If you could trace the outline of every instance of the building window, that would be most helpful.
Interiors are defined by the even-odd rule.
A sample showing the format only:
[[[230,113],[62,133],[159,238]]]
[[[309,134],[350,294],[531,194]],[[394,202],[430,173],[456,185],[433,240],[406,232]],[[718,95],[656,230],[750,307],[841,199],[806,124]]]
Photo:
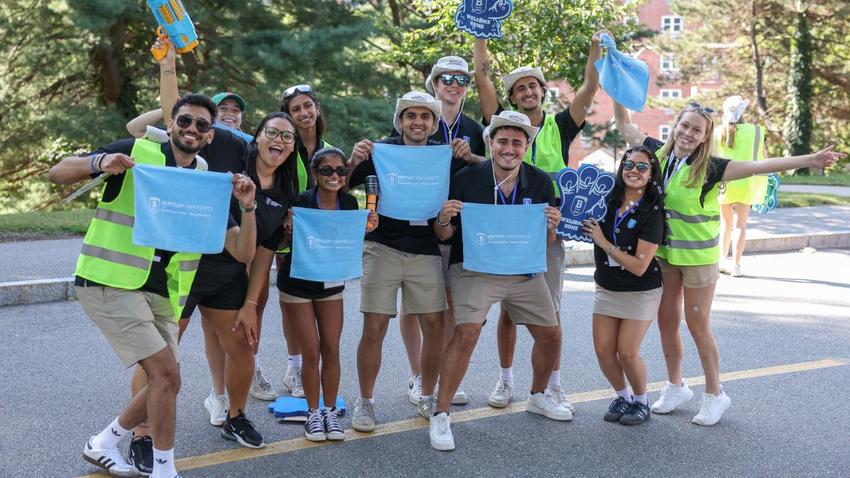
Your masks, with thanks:
[[[670,137],[671,129],[670,125],[660,125],[659,128],[659,140],[664,141],[666,142],[669,138]]]
[[[663,99],[682,99],[682,91],[679,89],[660,89],[660,97]]]
[[[666,72],[676,71],[677,70],[676,66],[674,62],[674,56],[671,54],[662,54],[661,57],[660,67],[661,71]]]
[[[683,20],[681,16],[673,15],[663,15],[661,23],[661,30],[666,33],[670,33],[675,34],[681,33],[683,29]]]

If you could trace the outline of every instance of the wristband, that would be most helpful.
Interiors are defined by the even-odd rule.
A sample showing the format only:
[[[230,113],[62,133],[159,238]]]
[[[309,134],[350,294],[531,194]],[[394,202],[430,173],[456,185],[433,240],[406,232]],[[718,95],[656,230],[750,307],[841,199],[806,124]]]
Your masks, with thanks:
[[[444,223],[439,220],[439,216],[437,219],[437,224],[441,227],[448,227],[451,223],[451,219],[448,221]]]
[[[89,165],[90,169],[93,174],[98,172],[95,168],[94,164],[98,156],[93,154],[92,156],[91,154]]]
[[[245,299],[245,302],[253,305],[256,306],[258,305],[258,302],[247,299]]]
[[[106,156],[106,153],[101,153],[94,162],[94,167],[96,170],[96,172],[103,172],[102,167],[102,163]]]
[[[251,206],[247,208],[243,206],[241,202],[239,202],[239,207],[241,212],[244,213],[248,213],[253,212],[256,210],[257,204],[255,200],[252,205],[253,206]]]
[[[608,255],[609,254],[614,251],[615,247],[616,248],[613,244],[611,245],[605,249],[605,251]]]

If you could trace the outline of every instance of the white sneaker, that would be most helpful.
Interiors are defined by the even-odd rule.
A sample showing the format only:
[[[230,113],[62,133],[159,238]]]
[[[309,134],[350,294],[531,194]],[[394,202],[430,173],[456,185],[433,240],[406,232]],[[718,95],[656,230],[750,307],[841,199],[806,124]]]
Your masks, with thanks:
[[[719,272],[721,273],[728,274],[730,273],[732,268],[731,263],[728,259],[724,259],[720,261],[719,266]]]
[[[209,395],[204,399],[204,406],[209,413],[210,417],[209,421],[214,426],[222,426],[227,418],[227,411],[229,407],[228,401],[226,395],[217,395],[214,390],[211,390]]]
[[[283,379],[283,391],[290,394],[292,397],[304,398],[305,396],[301,379],[301,367],[289,367]]]
[[[421,382],[421,375],[415,375],[410,377],[407,387],[407,394],[410,402],[413,404],[418,406],[422,393]]]
[[[459,386],[452,399],[451,404],[454,405],[463,405],[468,404],[470,400],[468,394],[463,390],[462,385]]]
[[[702,395],[700,411],[692,420],[693,423],[705,426],[712,426],[719,422],[723,414],[731,406],[731,400],[722,389],[719,395],[713,395],[706,393]]]
[[[572,412],[558,403],[553,396],[542,392],[531,394],[531,396],[527,403],[527,411],[536,414],[542,415],[553,420],[564,421],[570,421],[574,418]]]
[[[498,408],[504,408],[509,404],[512,398],[512,383],[507,381],[499,380],[488,398],[488,403],[491,407]]]
[[[277,394],[270,383],[263,374],[261,369],[257,367],[254,372],[254,375],[250,391],[253,397],[259,400],[268,401],[272,401],[277,398]]]
[[[669,382],[668,381],[662,390],[660,398],[652,404],[651,409],[652,413],[663,414],[669,413],[689,400],[693,397],[693,392],[683,381],[682,386],[678,386]]]
[[[432,417],[429,428],[430,442],[432,447],[437,450],[444,451],[450,451],[455,449],[455,446],[451,429],[451,424],[450,419],[447,413],[442,412]]]
[[[743,275],[742,271],[741,266],[737,265],[734,265],[731,272],[731,276],[734,277],[742,277]]]
[[[139,472],[134,466],[127,463],[124,459],[120,451],[117,447],[108,449],[97,449],[92,447],[92,436],[87,442],[83,451],[83,458],[88,462],[106,471],[110,476],[134,478],[140,476]]]
[[[576,413],[575,406],[570,402],[565,391],[560,384],[556,386],[551,386],[547,389],[546,393],[550,394],[560,405],[568,409],[574,416]]]
[[[433,396],[427,398],[421,397],[417,404],[417,409],[420,415],[425,419],[430,420],[434,410],[436,407],[436,398]]]
[[[362,432],[373,432],[376,426],[376,419],[373,404],[367,399],[359,397],[355,403],[352,419],[352,425],[353,429]]]

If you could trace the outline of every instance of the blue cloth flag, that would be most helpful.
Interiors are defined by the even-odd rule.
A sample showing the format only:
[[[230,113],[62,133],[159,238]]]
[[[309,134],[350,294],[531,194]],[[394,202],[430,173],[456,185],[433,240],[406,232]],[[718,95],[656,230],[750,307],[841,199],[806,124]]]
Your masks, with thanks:
[[[464,203],[461,213],[463,248],[463,266],[466,270],[499,275],[515,275],[545,272],[547,268],[546,262],[547,222],[545,212],[546,204],[514,205],[490,205],[471,203]]]
[[[462,0],[455,15],[455,21],[458,28],[462,31],[469,33],[478,38],[501,38],[501,31],[502,21],[512,14],[513,6],[513,0]]]
[[[600,83],[605,92],[620,104],[633,111],[642,111],[647,98],[649,79],[649,69],[646,63],[623,53],[617,50],[615,41],[607,34],[601,34],[601,45],[608,49],[605,57],[598,60],[593,64],[599,73]]]
[[[452,148],[448,145],[428,146],[406,146],[374,143],[372,157],[379,182],[380,191],[377,209],[379,214],[400,220],[415,221],[423,221],[436,217],[448,196]]]
[[[232,189],[231,174],[178,168],[136,164],[133,168],[135,218],[133,228],[133,241],[136,245],[152,247],[170,251],[213,254],[223,251]]]
[[[338,282],[357,278],[362,275],[362,254],[368,210],[323,210],[297,207],[293,207],[292,257],[290,276],[299,279],[321,282]]]
[[[557,235],[565,239],[592,243],[592,239],[585,233],[580,222],[591,217],[598,220],[604,218],[607,211],[607,197],[616,182],[613,174],[605,172],[590,164],[582,164],[578,170],[567,168],[562,169],[558,174],[557,182],[561,193],[562,202],[560,207],[562,218],[556,230]]]

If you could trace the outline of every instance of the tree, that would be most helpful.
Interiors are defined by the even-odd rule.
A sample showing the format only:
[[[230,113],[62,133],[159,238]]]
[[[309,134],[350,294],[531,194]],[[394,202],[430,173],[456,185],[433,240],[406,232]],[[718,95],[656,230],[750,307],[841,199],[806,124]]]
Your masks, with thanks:
[[[812,42],[805,7],[802,1],[800,7],[795,16],[795,27],[792,39],[790,43],[790,60],[788,84],[788,112],[785,119],[785,144],[786,154],[791,155],[809,154],[811,150],[812,114],[811,108],[812,58],[811,46]],[[809,174],[808,168],[797,170],[798,174]]]

